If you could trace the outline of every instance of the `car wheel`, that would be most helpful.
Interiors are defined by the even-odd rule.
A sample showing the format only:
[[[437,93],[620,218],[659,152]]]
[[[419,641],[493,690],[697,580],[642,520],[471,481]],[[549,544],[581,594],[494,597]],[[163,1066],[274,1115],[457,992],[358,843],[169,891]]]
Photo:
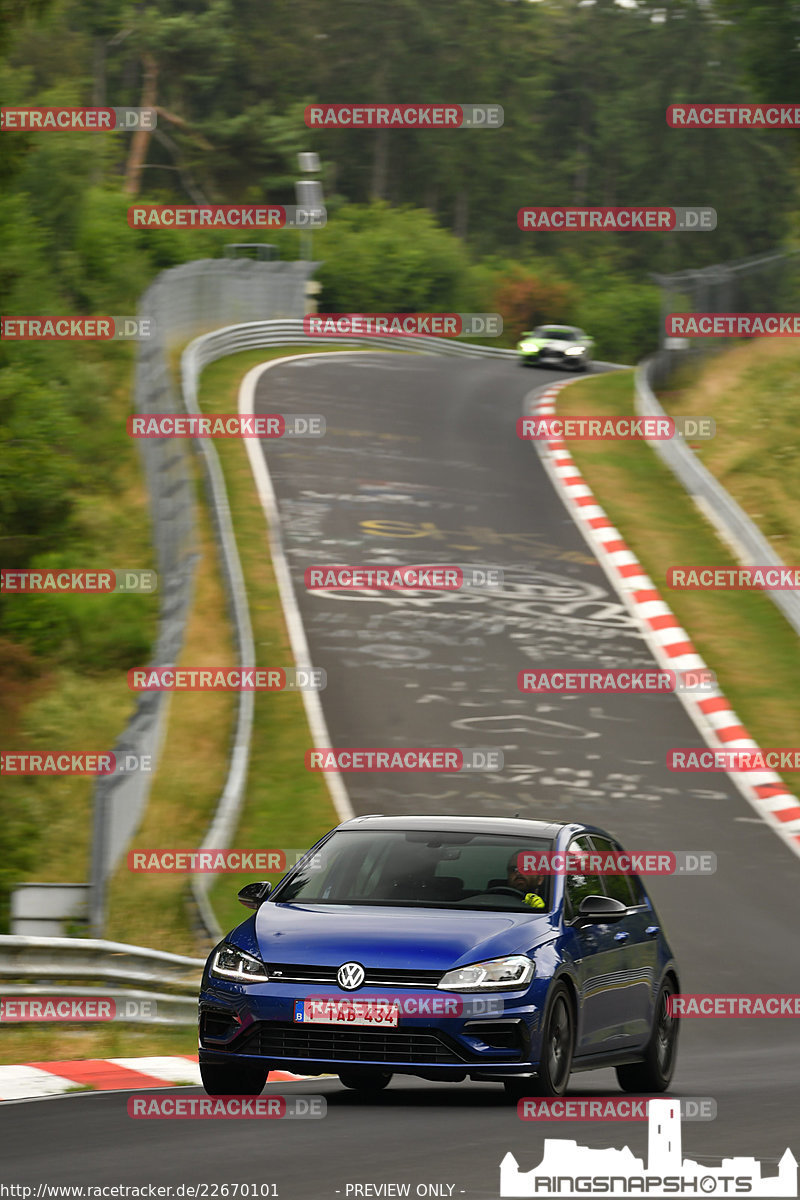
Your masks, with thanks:
[[[242,1063],[204,1063],[199,1064],[203,1087],[207,1094],[213,1096],[243,1095],[248,1096],[256,1096],[261,1094],[268,1078],[269,1067]]]
[[[661,986],[655,1010],[655,1021],[644,1059],[641,1063],[627,1064],[616,1068],[617,1079],[622,1090],[632,1093],[655,1093],[664,1092],[670,1084],[676,1063],[679,1022],[678,1018],[670,1016],[667,1010],[668,997],[677,993],[674,980],[668,979]]]
[[[566,1091],[570,1076],[575,1044],[575,1018],[567,988],[562,984],[557,984],[552,992],[543,1027],[540,1064],[538,1075],[530,1078],[519,1077],[503,1081],[509,1097],[517,1100],[525,1096],[562,1096]]]
[[[352,1070],[339,1073],[340,1082],[347,1088],[365,1094],[376,1093],[385,1089],[393,1077],[393,1073],[375,1070],[371,1071]]]

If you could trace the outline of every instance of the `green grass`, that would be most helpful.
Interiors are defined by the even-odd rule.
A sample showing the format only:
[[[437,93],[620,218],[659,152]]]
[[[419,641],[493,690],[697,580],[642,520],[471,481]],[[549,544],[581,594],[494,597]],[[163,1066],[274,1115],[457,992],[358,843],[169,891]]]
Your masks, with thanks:
[[[763,747],[792,746],[800,744],[800,641],[768,596],[760,592],[726,591],[673,592],[665,583],[668,567],[688,564],[736,566],[735,559],[671,473],[644,442],[571,442],[570,451],[597,499],[654,582],[711,669],[716,672],[720,686],[749,732]],[[709,408],[710,388],[702,383],[678,405],[670,405],[669,412],[710,413],[717,421],[717,443],[706,446],[702,457],[710,469],[731,454],[732,430],[743,489],[764,466],[755,460],[751,472],[738,449],[747,432],[736,409],[746,401],[726,387],[724,401]],[[633,414],[633,373],[615,372],[581,381],[560,394],[558,415]],[[777,490],[770,502],[793,527],[790,539],[800,538],[800,525],[789,495],[783,510]],[[798,450],[800,429],[784,428],[783,437]],[[800,773],[782,775],[790,789],[800,792]],[[796,487],[796,480],[786,480],[787,490]],[[717,371],[726,371],[724,362],[717,362]]]

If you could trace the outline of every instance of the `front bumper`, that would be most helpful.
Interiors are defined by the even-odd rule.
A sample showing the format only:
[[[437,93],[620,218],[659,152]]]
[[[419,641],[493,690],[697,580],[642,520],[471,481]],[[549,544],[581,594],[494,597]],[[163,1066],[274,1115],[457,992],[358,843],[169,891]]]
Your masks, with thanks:
[[[472,1078],[501,1078],[532,1072],[538,1060],[539,1007],[531,1003],[527,993],[506,993],[498,1014],[498,996],[486,997],[493,1002],[488,1014],[482,1017],[472,994],[470,1011],[462,1016],[400,1016],[396,1028],[294,1022],[295,1001],[325,995],[337,999],[353,998],[354,994],[333,989],[276,983],[240,985],[208,979],[199,998],[199,1057],[201,1062],[268,1062],[270,1067],[310,1075],[337,1073],[341,1069],[372,1068],[445,1080]],[[370,997],[397,1000],[397,990],[369,989]],[[439,993],[443,1000],[453,993]]]

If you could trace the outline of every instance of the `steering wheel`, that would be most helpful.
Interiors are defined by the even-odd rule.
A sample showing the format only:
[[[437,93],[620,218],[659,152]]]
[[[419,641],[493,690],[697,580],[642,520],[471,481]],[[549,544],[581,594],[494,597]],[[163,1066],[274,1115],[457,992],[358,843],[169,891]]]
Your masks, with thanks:
[[[516,889],[512,887],[503,885],[498,885],[487,888],[485,894],[494,893],[498,893],[509,894],[520,901],[524,900],[522,894]]]

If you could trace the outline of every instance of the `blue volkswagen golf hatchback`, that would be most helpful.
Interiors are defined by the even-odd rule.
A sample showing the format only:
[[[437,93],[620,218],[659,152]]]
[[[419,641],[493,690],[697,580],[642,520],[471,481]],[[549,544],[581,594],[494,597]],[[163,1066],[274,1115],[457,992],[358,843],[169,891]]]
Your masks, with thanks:
[[[621,851],[618,841],[593,826],[490,817],[367,817],[352,819],[328,833],[272,890],[269,883],[250,883],[238,896],[254,912],[211,952],[204,971],[199,1002],[199,1061],[204,1088],[212,1095],[260,1093],[272,1068],[308,1075],[338,1074],[343,1085],[369,1094],[385,1087],[395,1072],[440,1081],[502,1081],[511,1097],[564,1094],[572,1071],[613,1066],[624,1091],[652,1094],[667,1089],[675,1066],[679,1022],[669,1015],[668,997],[679,991],[677,967],[659,920],[638,875],[582,873],[588,852]],[[570,853],[565,873],[542,872],[543,854]]]

